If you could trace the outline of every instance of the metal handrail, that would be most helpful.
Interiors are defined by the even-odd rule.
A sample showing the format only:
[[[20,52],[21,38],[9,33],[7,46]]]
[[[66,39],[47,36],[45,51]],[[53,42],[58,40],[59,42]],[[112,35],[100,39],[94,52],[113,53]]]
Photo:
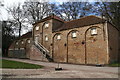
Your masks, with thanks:
[[[42,54],[46,57],[45,53],[44,55],[43,53],[44,52],[39,49]],[[38,49],[36,46],[36,44],[34,44],[34,47]]]
[[[37,46],[42,49],[42,54],[44,50],[45,54],[49,55],[50,57],[49,52],[44,46],[39,43],[36,44],[37,43],[35,43]]]
[[[53,60],[50,55],[48,50],[42,45],[39,43],[35,43],[34,41],[34,46],[41,51],[41,52],[49,61],[53,61]]]
[[[41,47],[49,53],[49,49],[48,51],[42,44],[38,43]]]

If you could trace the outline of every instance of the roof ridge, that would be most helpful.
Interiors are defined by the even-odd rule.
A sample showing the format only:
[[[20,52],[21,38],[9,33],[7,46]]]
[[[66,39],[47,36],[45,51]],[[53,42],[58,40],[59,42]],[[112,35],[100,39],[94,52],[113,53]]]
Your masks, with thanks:
[[[107,21],[105,19],[98,17],[94,15],[89,15],[91,16],[85,16],[79,19],[75,19],[75,20],[68,21],[64,24],[63,25],[63,26],[58,29],[55,30],[58,31],[59,31],[68,29],[80,27],[89,25],[101,23]],[[87,22],[86,23],[86,21],[87,21]]]
[[[95,17],[101,19],[100,17],[93,15],[88,15],[90,16],[85,16],[78,19],[67,21],[65,22],[68,23],[74,21],[83,19],[89,17]]]
[[[38,23],[41,22],[48,20],[53,18],[54,19],[58,20],[62,22],[66,22],[64,20],[59,17],[55,15],[52,15],[48,16],[34,23],[33,24],[33,25]]]
[[[66,22],[58,16],[54,15],[52,15],[54,19],[58,19],[57,18],[61,21]]]
[[[16,40],[20,40],[26,38],[32,37],[32,31],[30,31],[24,34],[19,37],[16,38]]]

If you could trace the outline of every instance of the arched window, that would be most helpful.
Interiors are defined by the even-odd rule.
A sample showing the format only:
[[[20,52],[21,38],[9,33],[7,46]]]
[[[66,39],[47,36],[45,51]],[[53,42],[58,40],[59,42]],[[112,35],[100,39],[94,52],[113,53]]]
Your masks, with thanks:
[[[39,26],[36,26],[35,29],[38,30],[39,30]]]
[[[93,27],[92,29],[91,27],[91,35],[97,35],[97,28]]]
[[[49,39],[47,35],[45,37],[45,41],[48,41]]]
[[[71,33],[72,38],[76,38],[77,36],[77,32],[76,31],[72,31],[72,35]]]
[[[18,45],[18,42],[14,43],[17,45]]]
[[[56,38],[58,39],[56,40],[61,40],[61,35],[59,33]]]
[[[27,43],[30,43],[30,40],[27,40]]]
[[[24,41],[22,39],[21,44],[24,44]]]
[[[47,21],[44,26],[45,26],[45,29],[49,27],[49,23]]]

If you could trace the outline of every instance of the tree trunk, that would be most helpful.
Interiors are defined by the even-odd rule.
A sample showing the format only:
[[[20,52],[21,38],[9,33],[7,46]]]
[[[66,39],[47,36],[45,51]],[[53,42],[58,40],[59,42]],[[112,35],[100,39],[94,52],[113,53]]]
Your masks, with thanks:
[[[21,22],[19,22],[19,38],[21,35],[21,29],[22,27]]]

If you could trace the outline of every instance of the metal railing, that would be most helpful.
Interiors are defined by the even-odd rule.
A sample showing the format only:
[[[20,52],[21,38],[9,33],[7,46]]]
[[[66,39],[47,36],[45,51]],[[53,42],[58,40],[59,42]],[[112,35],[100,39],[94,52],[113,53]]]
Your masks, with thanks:
[[[48,59],[48,61],[51,61],[49,62],[53,61],[53,60],[50,55],[50,53],[42,44],[38,43],[36,43],[34,42],[35,47],[44,55],[44,57]]]

